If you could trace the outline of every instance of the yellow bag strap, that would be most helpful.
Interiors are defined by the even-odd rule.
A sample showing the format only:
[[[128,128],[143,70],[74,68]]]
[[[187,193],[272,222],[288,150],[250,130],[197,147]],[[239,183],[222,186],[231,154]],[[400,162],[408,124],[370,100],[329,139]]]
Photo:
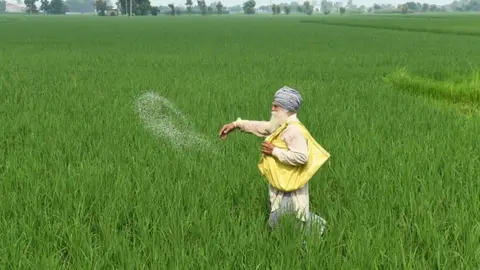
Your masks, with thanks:
[[[286,129],[289,124],[294,124],[303,125],[299,122],[293,121],[295,122],[288,122],[283,125],[275,130],[272,134],[265,138],[265,141],[268,142],[272,142],[273,140],[274,139],[278,137],[280,133]],[[262,158],[266,155],[262,154]]]
[[[285,130],[288,124],[288,123],[285,124],[275,130],[272,134],[267,137],[266,137],[265,141],[269,142],[273,141],[273,139],[277,138],[280,133],[284,130]]]
[[[281,132],[285,130],[289,124],[295,124],[302,125],[301,123],[296,121],[291,121],[293,122],[288,122],[283,125],[275,130],[275,132],[268,136],[265,140],[265,141],[269,142],[273,141],[273,139],[277,138]]]

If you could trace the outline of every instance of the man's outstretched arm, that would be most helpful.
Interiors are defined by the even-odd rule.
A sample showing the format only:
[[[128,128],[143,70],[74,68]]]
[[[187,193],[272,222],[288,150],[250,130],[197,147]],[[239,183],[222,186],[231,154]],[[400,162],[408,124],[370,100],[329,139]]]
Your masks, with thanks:
[[[262,121],[246,120],[242,120],[240,119],[233,122],[234,126],[244,132],[252,133],[253,134],[260,137],[265,137],[271,134],[272,132],[270,129],[270,122],[268,121]]]
[[[265,137],[271,134],[269,123],[268,121],[259,121],[243,120],[239,119],[235,121],[225,125],[221,129],[219,135],[222,140],[226,139],[228,135],[232,131],[237,128],[244,132],[248,132],[261,137]]]

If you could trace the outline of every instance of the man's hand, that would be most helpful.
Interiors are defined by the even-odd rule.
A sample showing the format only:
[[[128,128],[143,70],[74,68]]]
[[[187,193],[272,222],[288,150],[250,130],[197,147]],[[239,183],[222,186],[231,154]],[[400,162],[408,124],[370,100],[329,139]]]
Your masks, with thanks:
[[[222,140],[226,139],[228,134],[229,133],[233,130],[235,129],[235,125],[232,123],[231,123],[224,125],[221,129],[219,135]]]
[[[268,155],[272,155],[272,153],[275,147],[276,146],[271,143],[267,142],[263,142],[262,145],[262,153]]]

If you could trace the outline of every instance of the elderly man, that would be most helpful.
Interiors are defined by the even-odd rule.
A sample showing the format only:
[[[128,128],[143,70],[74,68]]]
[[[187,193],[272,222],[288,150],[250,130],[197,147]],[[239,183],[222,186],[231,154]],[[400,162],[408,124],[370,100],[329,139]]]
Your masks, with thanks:
[[[303,100],[299,92],[289,87],[285,86],[275,93],[271,111],[272,115],[270,121],[252,121],[239,119],[222,127],[219,134],[221,139],[226,139],[228,134],[237,128],[244,132],[251,133],[260,137],[267,137],[262,145],[262,158],[259,164],[259,169],[269,183],[270,213],[269,224],[273,229],[277,224],[281,214],[296,213],[297,218],[309,225],[312,220],[320,222],[322,234],[326,224],[325,220],[309,211],[309,202],[308,181],[330,156],[313,138],[296,116]]]

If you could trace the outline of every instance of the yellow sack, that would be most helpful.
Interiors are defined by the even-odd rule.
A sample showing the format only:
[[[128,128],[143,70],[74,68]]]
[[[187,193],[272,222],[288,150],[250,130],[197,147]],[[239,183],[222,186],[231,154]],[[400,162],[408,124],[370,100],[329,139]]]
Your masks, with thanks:
[[[301,122],[293,122],[284,124],[264,140],[269,142],[281,149],[288,149],[287,145],[281,138],[288,124],[294,124],[300,127],[303,134],[307,140],[308,150],[308,161],[306,164],[299,166],[294,166],[285,164],[279,161],[276,157],[262,154],[262,156],[258,164],[258,167],[261,173],[272,186],[281,191],[286,192],[290,192],[298,189],[304,186],[313,176],[325,162],[329,159],[330,155],[320,144],[318,144]]]

